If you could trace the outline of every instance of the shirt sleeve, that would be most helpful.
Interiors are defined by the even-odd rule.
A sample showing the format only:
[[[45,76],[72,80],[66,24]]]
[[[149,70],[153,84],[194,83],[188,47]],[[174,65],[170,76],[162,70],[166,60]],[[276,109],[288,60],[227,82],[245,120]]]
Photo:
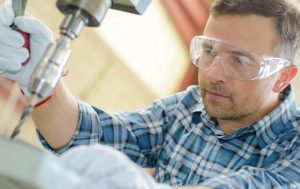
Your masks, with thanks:
[[[236,172],[232,172],[215,177],[207,180],[200,185],[208,186],[215,189],[271,189],[269,188],[295,189],[300,188],[300,148],[299,148],[293,152],[289,155],[268,167],[264,168],[260,168],[245,166]]]
[[[112,146],[116,149],[121,151],[128,155],[130,159],[144,167],[151,167],[155,166],[157,160],[163,145],[164,137],[167,131],[170,117],[178,101],[179,95],[174,95],[161,100],[155,101],[147,107],[135,112],[124,112],[111,115],[82,101],[78,101],[80,113],[79,121],[74,135],[69,143],[65,146],[59,149],[52,149],[48,144],[41,134],[37,131],[39,139],[44,147],[58,154],[60,154],[75,146],[99,143],[106,144]]]

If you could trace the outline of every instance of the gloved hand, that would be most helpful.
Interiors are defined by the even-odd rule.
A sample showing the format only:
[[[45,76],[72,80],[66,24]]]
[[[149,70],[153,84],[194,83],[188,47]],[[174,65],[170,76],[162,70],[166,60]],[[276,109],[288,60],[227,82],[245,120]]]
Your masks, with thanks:
[[[28,84],[31,76],[34,70],[43,54],[49,43],[53,41],[53,35],[50,29],[38,20],[33,17],[29,16],[14,17],[14,12],[12,8],[12,4],[11,0],[6,0],[0,8],[0,75],[5,77],[16,81],[20,86],[26,97],[32,96],[31,95],[28,89]],[[24,40],[21,34],[14,30],[10,27],[13,23],[21,30],[30,34],[30,56],[28,50],[23,47]],[[26,61],[29,55],[30,58],[27,64],[22,66],[22,62]]]
[[[111,147],[98,144],[93,145],[74,147],[65,153],[61,156],[63,164],[68,168],[74,171],[78,174],[80,174],[83,180],[89,180],[93,184],[93,188],[110,189],[172,189],[168,185],[156,183],[152,177],[134,163],[124,154],[116,150]]]

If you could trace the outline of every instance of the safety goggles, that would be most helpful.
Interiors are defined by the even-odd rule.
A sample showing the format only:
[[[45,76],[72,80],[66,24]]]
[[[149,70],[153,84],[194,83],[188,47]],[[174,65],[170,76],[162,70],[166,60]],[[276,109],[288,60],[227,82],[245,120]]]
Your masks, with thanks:
[[[286,67],[292,65],[287,59],[280,58],[268,56],[263,55],[261,56],[256,55],[240,47],[232,45],[228,43],[218,39],[202,36],[195,36],[192,40],[190,46],[190,56],[193,63],[200,69],[209,70],[214,61],[217,57],[223,68],[225,74],[235,79],[240,80],[260,80],[268,77]]]

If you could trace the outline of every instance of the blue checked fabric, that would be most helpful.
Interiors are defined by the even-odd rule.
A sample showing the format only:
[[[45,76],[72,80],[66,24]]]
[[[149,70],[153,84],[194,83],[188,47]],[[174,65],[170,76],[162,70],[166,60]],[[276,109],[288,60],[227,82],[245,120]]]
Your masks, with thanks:
[[[293,189],[300,188],[300,111],[297,107],[291,86],[287,87],[281,94],[282,103],[272,112],[257,122],[230,135],[225,135],[219,127],[216,121],[206,113],[198,87],[192,85],[186,91],[155,101],[147,107],[136,112],[124,112],[110,115],[79,100],[80,116],[76,132],[69,144],[62,148],[55,150],[50,147],[39,133],[40,140],[45,147],[59,154],[75,146],[97,143],[107,144],[125,153],[135,162],[144,167],[155,167],[155,178],[157,182],[166,183],[174,186],[187,185],[204,185],[219,189],[275,189],[280,188]]]

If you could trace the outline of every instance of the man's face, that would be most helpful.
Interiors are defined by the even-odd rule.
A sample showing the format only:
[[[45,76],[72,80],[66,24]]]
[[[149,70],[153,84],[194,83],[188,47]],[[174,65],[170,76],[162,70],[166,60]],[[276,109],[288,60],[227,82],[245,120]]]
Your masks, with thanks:
[[[209,70],[199,69],[198,79],[205,106],[208,113],[213,117],[219,120],[226,120],[237,121],[243,124],[248,124],[256,121],[276,107],[278,100],[278,93],[274,93],[272,89],[276,81],[276,74],[263,80],[245,81],[236,80],[226,75],[223,70],[220,60],[216,59],[212,64]],[[226,16],[210,17],[207,23],[204,33],[205,36],[216,38],[228,42],[233,45],[241,46],[258,55],[266,55],[275,56],[273,52],[276,36],[276,30],[275,25],[272,19],[253,15],[247,16]]]

